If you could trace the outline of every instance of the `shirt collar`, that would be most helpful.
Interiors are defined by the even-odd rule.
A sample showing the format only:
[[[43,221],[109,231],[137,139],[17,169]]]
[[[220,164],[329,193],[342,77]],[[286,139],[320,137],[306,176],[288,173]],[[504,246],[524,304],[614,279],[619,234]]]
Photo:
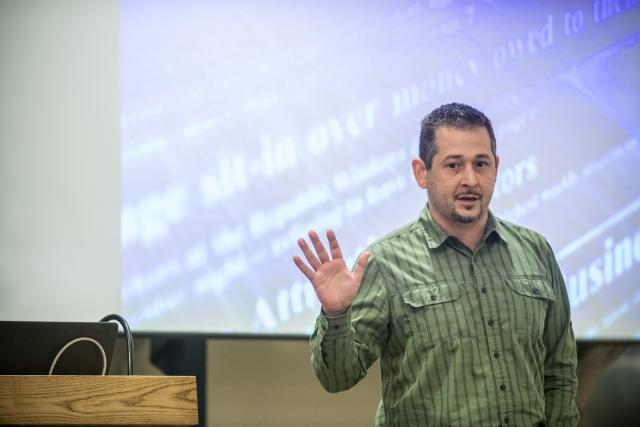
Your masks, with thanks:
[[[446,241],[449,236],[432,217],[429,211],[427,203],[423,209],[419,219],[424,229],[428,247],[432,249],[439,247]],[[490,236],[494,235],[507,244],[506,235],[503,226],[490,210],[489,210],[487,223],[483,237],[483,241],[486,241]]]
[[[494,235],[508,245],[507,235],[502,224],[493,214],[490,209],[488,215],[488,220],[487,224],[483,238],[485,241],[492,235]]]
[[[430,249],[436,248],[442,245],[446,240],[448,236],[444,230],[440,227],[432,217],[430,213],[428,208],[428,204],[426,204],[420,216],[419,220],[422,225],[425,232],[425,237],[427,241],[427,244]]]

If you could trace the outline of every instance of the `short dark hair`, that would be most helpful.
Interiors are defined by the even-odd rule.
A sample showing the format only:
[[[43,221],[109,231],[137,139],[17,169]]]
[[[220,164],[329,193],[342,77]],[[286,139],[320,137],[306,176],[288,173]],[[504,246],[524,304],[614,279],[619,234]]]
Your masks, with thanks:
[[[433,158],[437,152],[437,147],[435,143],[435,137],[436,131],[439,127],[450,126],[464,129],[478,127],[485,127],[490,137],[491,149],[495,158],[496,154],[496,141],[491,122],[484,113],[470,106],[459,103],[451,103],[440,106],[427,115],[421,122],[421,128],[419,144],[419,157],[424,162],[427,169],[431,169]]]

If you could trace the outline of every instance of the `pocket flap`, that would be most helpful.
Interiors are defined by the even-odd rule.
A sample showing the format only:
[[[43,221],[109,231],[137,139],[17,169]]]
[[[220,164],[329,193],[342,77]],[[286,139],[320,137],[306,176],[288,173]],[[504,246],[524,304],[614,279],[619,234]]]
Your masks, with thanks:
[[[403,301],[413,307],[420,307],[454,301],[460,298],[461,293],[458,285],[446,284],[439,284],[435,285],[422,285],[404,292],[403,295]]]
[[[520,295],[535,298],[537,298],[555,301],[555,296],[551,288],[543,279],[537,278],[507,278],[506,281],[509,287],[515,292]]]

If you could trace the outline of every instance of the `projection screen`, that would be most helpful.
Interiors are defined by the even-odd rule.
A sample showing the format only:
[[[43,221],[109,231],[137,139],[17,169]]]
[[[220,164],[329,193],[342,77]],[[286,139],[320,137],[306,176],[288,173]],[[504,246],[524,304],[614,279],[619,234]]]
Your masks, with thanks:
[[[640,151],[638,141],[640,118],[640,9],[638,1],[399,1],[129,1],[121,1],[122,310],[136,331],[296,335],[309,334],[320,308],[311,288],[290,259],[297,251],[296,240],[310,230],[335,229],[349,265],[369,243],[419,216],[427,195],[415,184],[409,163],[417,156],[420,119],[434,108],[452,101],[468,103],[484,111],[493,121],[501,163],[491,210],[498,216],[541,232],[551,242],[563,272],[571,302],[574,329],[579,339],[640,339]]]

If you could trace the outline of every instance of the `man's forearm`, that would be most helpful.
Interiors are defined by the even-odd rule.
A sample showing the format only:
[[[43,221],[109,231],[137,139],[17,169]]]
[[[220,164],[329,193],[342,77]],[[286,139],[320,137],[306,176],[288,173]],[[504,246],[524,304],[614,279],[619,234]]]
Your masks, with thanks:
[[[335,317],[328,317],[322,314],[318,317],[314,333],[311,337],[310,342],[312,353],[312,366],[317,377],[325,389],[330,392],[338,392],[348,389],[357,383],[367,373],[362,371],[359,361],[358,349],[355,341],[354,332],[351,326],[351,310],[343,315]]]

